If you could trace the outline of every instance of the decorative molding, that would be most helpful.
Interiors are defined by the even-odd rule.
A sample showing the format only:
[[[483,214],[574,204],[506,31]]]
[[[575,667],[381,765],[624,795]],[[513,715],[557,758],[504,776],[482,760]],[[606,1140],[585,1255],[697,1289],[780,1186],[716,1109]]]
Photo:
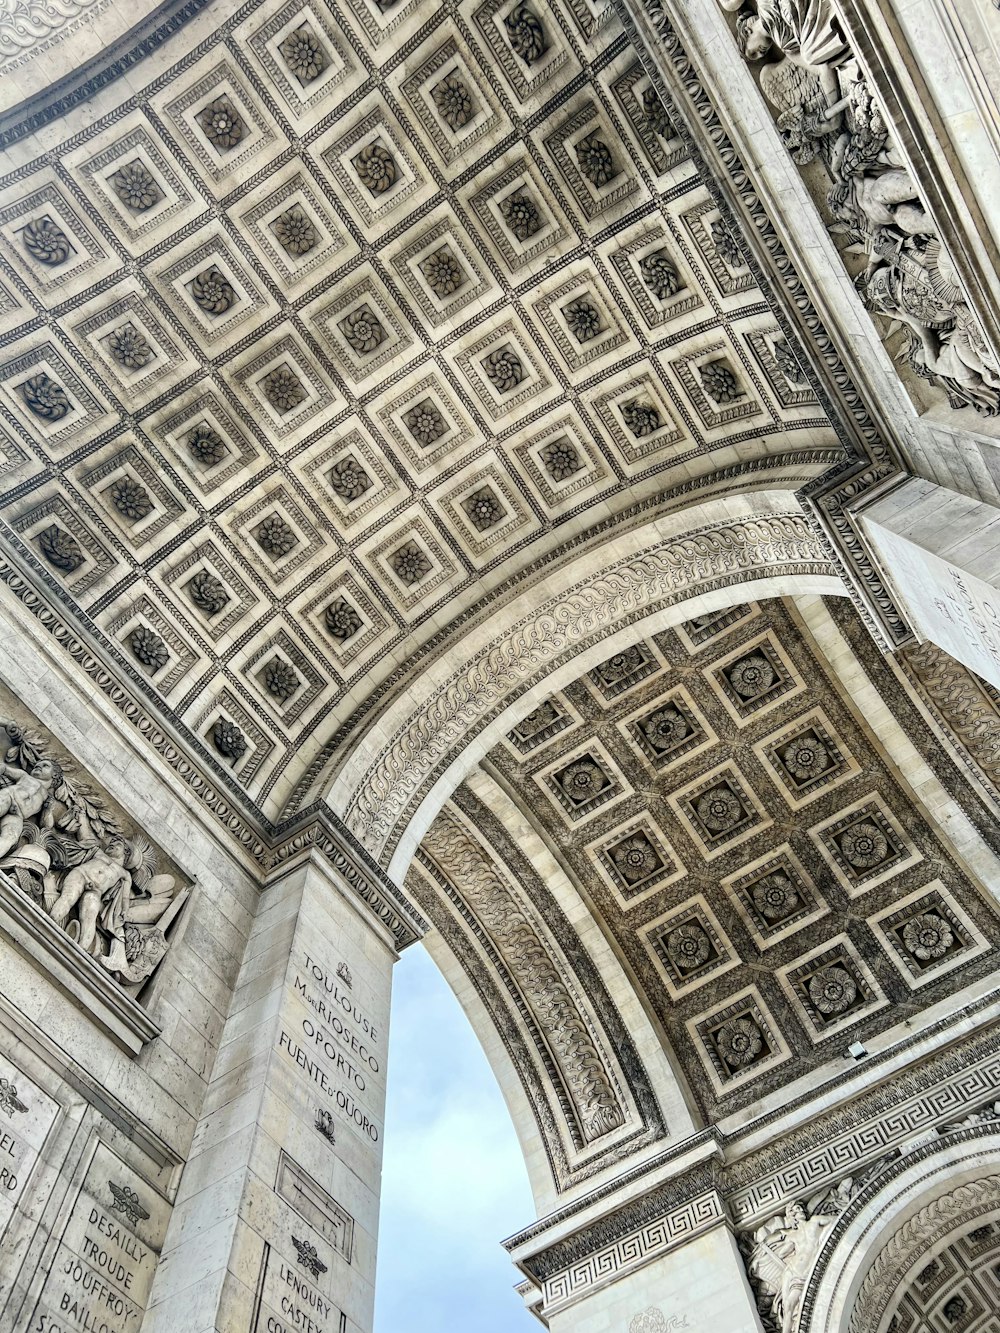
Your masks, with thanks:
[[[729,586],[761,577],[832,572],[827,552],[815,529],[799,514],[759,514],[738,523],[712,525],[626,559],[561,596],[553,597],[491,642],[437,690],[383,748],[352,793],[344,822],[373,854],[384,848],[457,743],[467,742],[473,727],[548,667],[570,644],[577,650],[602,637],[628,614],[644,608],[648,613],[695,596],[721,584]]]
[[[429,927],[428,923],[333,815],[321,808],[307,824],[301,819],[297,831],[285,835],[266,852],[264,860],[270,878],[285,873],[291,864],[315,852],[322,855],[339,878],[343,879],[367,908],[389,930],[399,951],[419,940]]]
[[[556,1075],[568,1095],[560,1100],[576,1125],[574,1136],[578,1150],[626,1127],[632,1116],[611,1071],[607,1053],[602,1051],[600,1037],[570,989],[568,969],[542,938],[540,923],[533,921],[527,904],[519,898],[487,854],[450,809],[441,812],[423,839],[421,856],[434,865],[469,906],[493,942],[553,1054]]]
[[[707,1189],[682,1203],[665,1206],[661,1196],[655,1205],[658,1215],[649,1221],[624,1233],[543,1280],[544,1308],[547,1317],[567,1308],[585,1295],[622,1277],[627,1273],[688,1243],[706,1231],[727,1222],[723,1201],[715,1189]],[[587,1241],[592,1242],[600,1233],[621,1231],[626,1224],[627,1210],[622,1210],[622,1214],[594,1225],[587,1234]]]
[[[964,1111],[1000,1094],[1000,1037],[994,1032],[954,1047],[914,1070],[905,1072],[856,1098],[843,1110],[824,1117],[725,1168],[725,1199],[736,1224],[743,1228],[774,1213],[782,1204],[816,1190],[905,1144],[912,1137],[956,1120]]]
[[[1000,711],[987,687],[968,668],[928,640],[922,643],[907,646],[899,653],[899,660],[907,676],[916,687],[932,715],[952,742],[957,752],[994,799],[1000,802]]]
[[[96,3],[104,4],[107,0],[6,0],[0,9],[0,68],[8,66],[11,59],[44,45],[60,30],[92,9]]]
[[[950,1193],[935,1199],[900,1227],[883,1246],[869,1270],[855,1299],[848,1326],[848,1333],[875,1333],[907,1272],[920,1258],[930,1255],[947,1234],[969,1224],[985,1213],[995,1213],[1000,1195],[1000,1174],[995,1173],[962,1185]]]

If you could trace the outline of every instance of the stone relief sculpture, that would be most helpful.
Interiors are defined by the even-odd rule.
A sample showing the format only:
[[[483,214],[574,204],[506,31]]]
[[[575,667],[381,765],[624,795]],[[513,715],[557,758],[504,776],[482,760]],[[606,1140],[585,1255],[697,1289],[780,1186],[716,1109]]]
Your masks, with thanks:
[[[760,84],[789,152],[799,166],[820,162],[828,179],[824,201],[830,231],[842,241],[846,253],[865,256],[867,264],[855,281],[867,310],[889,322],[886,338],[901,332],[904,341],[900,354],[918,376],[945,392],[952,408],[969,407],[984,416],[1000,415],[1000,364],[968,305],[956,271],[893,140],[879,108],[827,0],[719,0],[725,10],[737,13],[735,37],[747,62],[761,62]]]
[[[8,741],[0,765],[0,876],[10,886],[25,894],[124,987],[136,989],[150,976],[168,949],[165,932],[189,894],[170,874],[157,874],[153,849],[142,836],[127,836],[97,798],[69,779],[59,764],[43,753],[43,743],[29,736],[15,721],[0,721],[0,738]]]
[[[763,1324],[768,1333],[798,1333],[803,1300],[811,1275],[831,1229],[844,1211],[889,1159],[883,1157],[857,1175],[847,1177],[806,1201],[790,1203],[783,1213],[776,1215],[739,1239]]]

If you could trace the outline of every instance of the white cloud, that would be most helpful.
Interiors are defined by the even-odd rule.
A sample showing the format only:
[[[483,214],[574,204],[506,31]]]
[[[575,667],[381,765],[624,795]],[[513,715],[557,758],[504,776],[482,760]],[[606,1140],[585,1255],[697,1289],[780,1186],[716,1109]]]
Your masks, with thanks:
[[[457,1001],[421,945],[412,947],[396,966],[390,1035],[375,1333],[537,1333],[539,1327],[511,1288],[519,1277],[499,1241],[532,1220],[534,1212],[522,1156],[505,1104],[480,1047]]]

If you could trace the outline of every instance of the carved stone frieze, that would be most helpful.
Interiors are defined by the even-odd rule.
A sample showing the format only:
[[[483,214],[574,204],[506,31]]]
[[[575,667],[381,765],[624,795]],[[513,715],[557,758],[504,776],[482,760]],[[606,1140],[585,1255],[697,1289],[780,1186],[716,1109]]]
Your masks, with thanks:
[[[720,0],[724,9],[735,13],[734,35],[745,60],[759,64],[759,82],[790,155],[798,165],[821,164],[827,181],[819,201],[830,230],[849,252],[865,254],[868,265],[856,282],[867,310],[889,321],[889,334],[903,333],[902,355],[916,375],[943,391],[952,407],[970,407],[984,416],[1000,415],[1000,363],[970,308],[958,275],[916,185],[905,166],[895,136],[840,27],[834,6],[826,0],[793,3],[777,0]]]
[[[171,874],[157,873],[157,857],[146,837],[127,830],[105,803],[47,753],[47,743],[10,720],[0,723],[5,746],[0,767],[0,878],[25,895],[121,985],[137,990],[156,968],[169,948],[166,933],[189,893]]]
[[[903,667],[920,692],[932,713],[955,741],[958,754],[971,760],[974,770],[996,800],[1000,800],[1000,712],[991,690],[965,666],[928,640],[905,648],[899,654]]]
[[[502,873],[454,814],[447,809],[440,814],[422,841],[422,849],[460,894],[490,936],[550,1044],[576,1116],[583,1142],[590,1143],[624,1127],[629,1117],[593,1028],[564,978],[565,963],[553,954],[526,904],[520,901]]]

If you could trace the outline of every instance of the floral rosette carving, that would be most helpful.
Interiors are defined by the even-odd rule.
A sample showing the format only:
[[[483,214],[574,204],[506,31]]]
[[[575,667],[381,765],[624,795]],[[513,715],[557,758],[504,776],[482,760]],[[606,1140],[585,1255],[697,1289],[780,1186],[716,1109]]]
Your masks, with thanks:
[[[595,131],[584,137],[574,148],[581,172],[593,186],[600,188],[610,183],[619,173],[610,148],[604,140],[598,137]]]
[[[858,869],[868,869],[879,865],[887,858],[889,851],[889,844],[886,837],[876,824],[869,821],[863,821],[854,825],[839,836],[839,844],[843,855],[850,865]]]
[[[542,219],[536,204],[522,187],[501,200],[499,205],[501,214],[510,231],[519,242],[525,242],[542,229]]]
[[[164,194],[147,166],[139,158],[123,165],[108,178],[109,182],[119,199],[126,207],[135,212],[144,212],[156,205],[164,198]]]
[[[546,470],[554,481],[562,481],[579,471],[583,466],[578,450],[567,438],[563,437],[544,446],[539,452],[539,456]]]
[[[505,510],[498,499],[489,488],[484,487],[474,492],[462,501],[462,507],[478,531],[485,531],[494,525],[504,517]]]
[[[346,340],[350,347],[360,355],[371,354],[386,338],[386,330],[369,305],[365,304],[348,314],[340,326]]]
[[[189,585],[189,594],[193,603],[209,617],[219,613],[229,601],[230,597],[221,581],[209,571],[203,570],[195,574]]]
[[[737,695],[744,699],[750,700],[765,692],[772,687],[776,679],[776,673],[771,663],[761,654],[755,653],[742,658],[730,668],[728,675],[731,686]]]
[[[266,554],[276,559],[288,554],[299,543],[294,531],[285,519],[279,514],[272,514],[265,518],[258,527],[255,534],[257,542]]]
[[[362,183],[373,195],[385,194],[397,180],[397,167],[391,152],[378,141],[365,146],[354,159],[355,168]]]
[[[328,476],[332,488],[344,502],[352,502],[361,498],[372,486],[371,478],[361,463],[351,454],[334,464]]]
[[[714,1035],[715,1043],[722,1060],[733,1071],[746,1068],[753,1064],[764,1050],[764,1037],[758,1024],[748,1016],[739,1016],[724,1022]]]
[[[666,141],[674,137],[676,132],[672,122],[655,88],[650,85],[643,91],[641,99],[643,118],[650,131]]]
[[[231,283],[217,266],[213,265],[194,276],[191,285],[191,293],[195,303],[209,314],[219,315],[228,311],[236,302],[236,293]]]
[[[522,4],[516,6],[504,20],[504,25],[513,51],[529,66],[537,62],[548,48],[548,41],[544,26],[538,15],[526,5]]]
[[[648,437],[660,429],[662,424],[659,412],[653,405],[636,400],[624,403],[620,409],[624,425],[636,439]]]
[[[134,371],[144,368],[154,359],[155,353],[146,336],[132,323],[127,323],[109,334],[105,340],[109,352],[115,361],[124,368],[130,371]]]
[[[831,965],[821,969],[808,979],[807,989],[810,1000],[819,1012],[825,1016],[842,1014],[852,1007],[858,995],[857,982],[843,966]]]
[[[402,418],[404,424],[419,445],[425,447],[432,445],[447,432],[448,426],[439,410],[428,400],[424,400],[405,412]]]
[[[209,103],[197,113],[196,119],[211,144],[221,153],[226,153],[238,145],[246,134],[245,122],[231,99],[227,96],[223,95]]]
[[[945,956],[954,943],[955,937],[951,925],[937,912],[924,912],[906,922],[903,928],[902,935],[904,947],[914,958],[923,963],[934,961]]]
[[[720,786],[698,797],[695,803],[695,811],[700,821],[710,833],[717,835],[731,830],[741,823],[746,816],[742,803],[731,789],[726,786]]]
[[[27,222],[21,233],[22,242],[27,253],[38,262],[51,267],[55,267],[65,262],[73,252],[72,246],[64,231],[47,216]]]
[[[290,71],[302,85],[307,85],[319,77],[329,67],[329,59],[323,45],[308,24],[303,24],[287,35],[278,46],[284,60]]]
[[[432,566],[430,558],[415,542],[410,541],[405,543],[390,556],[390,563],[397,576],[404,584],[412,586],[424,578],[431,570]]]
[[[506,345],[488,354],[483,363],[483,368],[487,377],[498,392],[504,394],[510,392],[520,384],[524,377],[524,369],[520,359],[511,346]]]
[[[238,760],[245,754],[248,748],[248,743],[244,734],[238,726],[226,719],[220,719],[215,722],[212,731],[212,740],[216,750],[226,758]]]
[[[263,672],[263,683],[268,693],[283,703],[288,701],[295,694],[301,683],[300,678],[290,664],[282,659],[277,657],[270,660],[265,666]]]
[[[668,958],[680,972],[691,972],[703,966],[712,955],[712,945],[709,936],[699,923],[692,921],[683,923],[670,932],[664,945]]]
[[[586,298],[580,298],[569,303],[562,311],[569,329],[580,344],[595,339],[603,328],[600,312],[595,304]]]
[[[308,396],[308,392],[299,377],[287,366],[279,366],[268,373],[260,382],[261,391],[270,404],[280,413],[284,415],[303,403]]]
[[[715,218],[710,224],[709,230],[712,242],[717,255],[732,269],[738,269],[746,266],[737,242],[725,222],[720,218]]]
[[[801,785],[821,777],[831,766],[833,761],[828,748],[824,742],[812,734],[797,738],[779,750],[780,760],[794,780]]]
[[[451,250],[446,247],[441,247],[421,261],[419,266],[430,289],[441,300],[453,294],[463,286],[466,280],[464,271]]]
[[[154,672],[166,666],[169,660],[169,653],[163,639],[148,627],[140,625],[130,632],[127,642],[133,656],[144,666]]]
[[[72,573],[84,563],[84,553],[76,539],[64,529],[54,523],[40,532],[37,537],[39,547],[44,557],[51,565],[65,573]]]
[[[800,906],[800,897],[797,889],[790,877],[782,871],[775,871],[754,884],[751,891],[754,905],[767,922],[779,921],[791,915]]]
[[[130,477],[125,476],[115,482],[110,489],[110,496],[113,506],[121,516],[132,522],[136,522],[146,517],[153,511],[154,505],[145,487]]]
[[[343,598],[338,598],[327,607],[324,613],[324,621],[331,635],[340,642],[345,642],[356,634],[362,627],[362,620],[355,608]]]
[[[474,114],[474,104],[469,88],[456,72],[452,71],[431,90],[432,99],[439,114],[450,130],[457,132],[468,124]]]
[[[195,461],[207,466],[214,466],[223,460],[228,450],[220,435],[207,423],[201,422],[188,435],[186,441],[188,449]]]
[[[642,668],[645,662],[645,658],[642,651],[638,645],[634,645],[608,659],[597,668],[600,675],[607,685],[618,684]]]
[[[597,763],[588,758],[583,758],[568,766],[558,777],[559,784],[568,799],[577,806],[587,803],[610,785],[610,780]]]
[[[612,862],[625,880],[630,884],[638,882],[661,868],[663,863],[655,848],[644,834],[638,833],[630,836],[614,847],[610,853]]]
[[[27,407],[37,416],[46,421],[59,421],[71,411],[72,404],[65,390],[45,372],[39,372],[26,380],[19,388]]]
[[[288,253],[296,257],[302,256],[314,248],[318,240],[318,232],[312,221],[300,206],[294,205],[277,216],[271,224],[273,232],[279,243]]]
[[[691,725],[676,706],[671,704],[657,711],[639,722],[640,729],[652,747],[662,751],[671,749],[690,734],[692,730]]]
[[[640,276],[644,284],[658,300],[664,301],[675,295],[680,289],[682,285],[679,273],[676,266],[664,250],[659,250],[645,256],[640,260],[639,267]]]
[[[725,361],[714,360],[699,367],[699,373],[705,392],[711,400],[719,406],[724,406],[735,402],[737,398],[744,396],[734,373]]]

